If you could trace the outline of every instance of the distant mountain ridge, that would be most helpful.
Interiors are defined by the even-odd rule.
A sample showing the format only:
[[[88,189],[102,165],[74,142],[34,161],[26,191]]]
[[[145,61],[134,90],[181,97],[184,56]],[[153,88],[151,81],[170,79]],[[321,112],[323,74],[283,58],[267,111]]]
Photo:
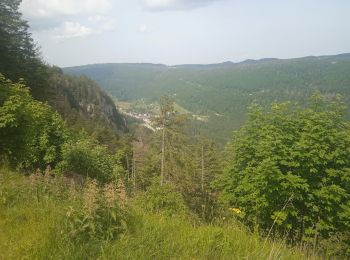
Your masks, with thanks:
[[[120,100],[133,101],[143,98],[147,102],[155,102],[164,94],[172,95],[177,103],[194,114],[209,116],[208,124],[198,122],[197,126],[200,131],[219,136],[222,142],[227,141],[233,130],[241,126],[246,117],[247,108],[253,100],[266,104],[275,101],[291,100],[302,103],[313,93],[317,90],[327,95],[332,96],[337,93],[342,94],[346,102],[350,105],[350,53],[334,55],[315,56],[287,59],[266,58],[257,60],[248,60],[236,63],[232,62],[226,62],[214,64],[189,64],[170,66],[160,64],[138,63],[120,63],[96,64],[64,68],[65,73],[73,75],[86,75],[96,81],[106,91]]]
[[[312,59],[316,59],[339,58],[350,58],[350,53],[339,53],[341,54],[329,55],[324,55],[316,56],[312,55],[308,56],[292,58],[270,58],[252,59],[248,59],[241,61],[237,62],[229,61],[225,61],[217,63],[211,63],[199,64],[201,63],[196,64],[196,63],[168,65],[162,63],[158,63],[140,62],[141,63],[133,62],[124,62],[120,63],[116,62],[102,63],[94,63],[83,65],[71,66],[63,67],[62,69],[69,72],[71,69],[95,66],[99,66],[122,65],[128,66],[151,67],[164,67],[176,68],[195,67],[199,67],[203,68],[208,67],[208,68],[212,67],[231,66],[246,64],[254,64],[270,62],[279,61],[289,61],[293,60]]]

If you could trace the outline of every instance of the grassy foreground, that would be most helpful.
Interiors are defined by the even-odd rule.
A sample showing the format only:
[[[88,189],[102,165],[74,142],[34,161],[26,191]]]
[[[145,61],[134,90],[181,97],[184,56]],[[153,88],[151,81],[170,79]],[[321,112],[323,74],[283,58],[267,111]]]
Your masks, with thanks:
[[[264,244],[264,240],[259,236],[248,232],[238,224],[230,223],[215,225],[208,225],[192,220],[187,216],[172,216],[148,213],[128,201],[127,209],[128,213],[127,228],[121,229],[116,237],[107,239],[98,237],[82,237],[78,239],[70,233],[68,215],[69,209],[80,203],[79,197],[88,196],[82,191],[71,185],[67,179],[57,180],[51,177],[38,175],[26,177],[1,168],[0,173],[0,259],[245,259],[309,259],[302,251],[295,248],[287,248],[284,243],[276,241]],[[97,217],[94,221],[102,221]]]

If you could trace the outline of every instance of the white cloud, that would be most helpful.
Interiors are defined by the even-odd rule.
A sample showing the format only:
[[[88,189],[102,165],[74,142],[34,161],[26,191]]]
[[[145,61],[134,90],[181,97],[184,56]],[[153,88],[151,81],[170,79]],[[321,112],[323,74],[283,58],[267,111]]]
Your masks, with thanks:
[[[140,24],[139,31],[139,32],[144,33],[146,33],[147,29],[147,25],[143,24],[141,26]]]
[[[93,29],[89,27],[84,26],[76,22],[66,22],[61,26],[54,29],[53,28],[54,38],[59,40],[66,39],[81,37],[85,37],[92,34],[93,33]]]
[[[92,16],[88,17],[88,21],[93,23],[96,24],[96,31],[101,32],[99,33],[105,32],[109,32],[114,30],[116,26],[116,22],[114,18],[106,16],[96,15],[94,16]]]
[[[143,4],[147,9],[155,11],[172,10],[190,9],[206,5],[213,2],[219,1],[221,0],[143,0]]]
[[[153,9],[157,9],[168,8],[175,5],[177,4],[175,3],[180,1],[172,0],[144,0],[144,3],[146,7]]]
[[[31,30],[37,34],[46,33],[48,37],[60,41],[73,38],[84,37],[94,34],[113,31],[115,27],[115,19],[107,15],[112,11],[112,0],[22,0],[21,9],[25,18],[29,20]]]
[[[63,40],[67,39],[83,37],[87,37],[91,35],[96,34],[113,31],[115,27],[114,20],[110,19],[107,17],[97,17],[93,16],[88,18],[87,20],[96,24],[91,26],[83,25],[79,22],[67,21],[61,25],[52,29],[46,31],[51,35],[51,37],[57,40]]]
[[[111,9],[112,4],[110,0],[23,0],[21,7],[21,11],[27,16],[33,18],[52,18],[66,16],[71,16],[83,14],[91,14],[104,13]]]

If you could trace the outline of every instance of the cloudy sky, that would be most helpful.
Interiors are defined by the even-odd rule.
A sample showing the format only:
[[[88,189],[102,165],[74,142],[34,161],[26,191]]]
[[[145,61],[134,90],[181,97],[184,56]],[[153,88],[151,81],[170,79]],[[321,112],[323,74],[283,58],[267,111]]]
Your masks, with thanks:
[[[25,18],[29,21],[34,38],[42,48],[42,54],[45,60],[52,64],[66,66],[110,62],[147,62],[168,64],[201,63],[216,63],[230,60],[235,62],[250,58],[255,59],[269,57],[283,58],[344,53],[350,51],[350,0],[193,0],[23,0],[21,10]]]

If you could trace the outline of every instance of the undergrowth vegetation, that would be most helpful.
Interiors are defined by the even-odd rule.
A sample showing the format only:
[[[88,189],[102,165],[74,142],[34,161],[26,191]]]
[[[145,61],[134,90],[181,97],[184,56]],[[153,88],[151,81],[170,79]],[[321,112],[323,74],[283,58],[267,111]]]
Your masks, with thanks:
[[[170,258],[185,259],[231,259],[247,257],[253,259],[267,258],[272,259],[298,259],[307,257],[306,252],[296,248],[287,248],[283,240],[269,241],[265,244],[257,234],[250,233],[233,219],[222,219],[214,224],[204,224],[197,220],[187,221],[186,215],[190,213],[185,210],[181,203],[168,204],[155,200],[148,202],[149,195],[139,196],[138,203],[132,201],[128,202],[123,185],[115,183],[101,185],[95,180],[89,179],[82,185],[78,185],[71,179],[60,176],[55,176],[49,169],[43,172],[38,171],[28,177],[1,167],[0,177],[0,259],[32,258],[39,259],[162,259]],[[170,195],[168,201],[178,200],[181,195]],[[141,201],[150,203],[144,208],[139,205]],[[152,212],[148,211],[149,206],[157,210]]]

